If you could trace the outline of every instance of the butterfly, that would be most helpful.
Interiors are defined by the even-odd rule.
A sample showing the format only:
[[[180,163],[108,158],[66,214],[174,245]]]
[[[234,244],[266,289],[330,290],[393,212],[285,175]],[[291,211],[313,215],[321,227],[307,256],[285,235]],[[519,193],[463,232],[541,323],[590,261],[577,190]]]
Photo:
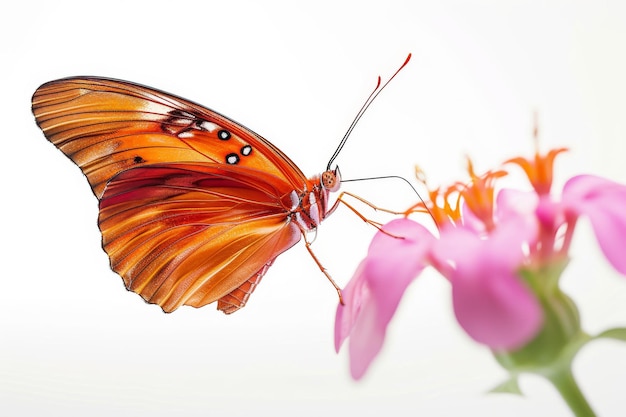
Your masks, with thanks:
[[[165,312],[171,312],[183,305],[200,307],[217,301],[217,309],[229,315],[244,306],[276,257],[295,245],[304,235],[307,249],[342,297],[340,290],[315,256],[306,236],[334,211],[340,200],[330,205],[329,194],[338,191],[341,181],[338,168],[330,168],[348,133],[323,173],[309,178],[276,146],[244,126],[212,110],[190,101],[162,91],[122,80],[92,77],[74,77],[48,82],[38,88],[32,97],[32,110],[37,123],[47,138],[82,170],[99,202],[98,225],[102,235],[102,245],[109,257],[111,268],[122,277],[126,288],[138,294],[148,303],[158,304]]]

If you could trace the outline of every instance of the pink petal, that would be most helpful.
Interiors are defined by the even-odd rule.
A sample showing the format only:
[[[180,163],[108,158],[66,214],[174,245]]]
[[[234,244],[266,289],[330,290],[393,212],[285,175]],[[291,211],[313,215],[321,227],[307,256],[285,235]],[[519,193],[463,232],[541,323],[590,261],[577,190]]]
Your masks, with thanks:
[[[607,259],[617,271],[626,275],[626,256],[624,256],[624,248],[626,244],[626,186],[617,183],[600,177],[588,175],[580,175],[569,180],[565,185],[563,191],[563,206],[566,211],[578,215],[586,215],[590,221],[599,245]]]
[[[589,218],[597,240],[600,247],[610,264],[620,273],[626,275],[626,258],[625,254],[626,238],[626,220],[624,216],[625,205],[620,209],[613,207],[607,207],[603,208],[599,207],[594,209],[590,208],[586,209],[586,214]]]
[[[527,235],[525,218],[518,216],[511,216],[506,223],[499,224],[495,231],[487,238],[481,238],[466,229],[448,229],[443,232],[440,241],[433,249],[433,253],[438,262],[444,262],[454,266],[446,271],[452,286],[453,305],[458,322],[473,339],[496,349],[512,349],[520,346],[527,342],[539,331],[542,321],[542,314],[538,301],[523,283],[515,271],[520,267],[524,256],[522,249],[523,238]]]
[[[591,175],[579,175],[568,180],[563,189],[563,201],[572,203],[595,199],[596,198],[608,197],[614,199],[615,203],[624,203],[626,200],[626,186],[617,182],[597,176]]]
[[[461,208],[461,212],[462,224],[464,228],[474,231],[476,233],[481,233],[486,231],[485,226],[482,220],[477,217],[467,204],[462,201]]]
[[[422,226],[408,219],[397,219],[384,226],[384,230],[396,237],[380,232],[376,234],[371,244],[366,259],[362,262],[343,293],[345,306],[338,305],[335,332],[335,346],[337,350],[349,333],[350,339],[349,351],[351,373],[354,379],[361,378],[382,347],[387,327],[406,288],[425,266],[425,259],[434,237]]]
[[[498,192],[496,199],[496,216],[497,220],[509,218],[512,214],[519,214],[527,216],[534,216],[534,212],[537,206],[538,202],[537,194],[534,192],[526,191],[522,191],[514,189],[503,189]]]
[[[341,346],[350,333],[361,310],[362,305],[369,301],[369,290],[366,285],[364,269],[366,263],[364,259],[357,268],[352,278],[342,291],[342,296],[344,300],[344,305],[339,304],[336,312],[335,329],[335,337],[334,339],[336,352],[339,352]]]
[[[395,235],[393,237],[381,232],[377,233],[370,246],[367,259],[366,272],[367,281],[373,297],[380,309],[378,319],[385,326],[391,319],[404,292],[410,283],[421,271],[426,265],[428,253],[435,239],[433,235],[421,225],[409,219],[397,219],[382,227],[386,232]]]
[[[473,339],[494,349],[501,349],[512,350],[522,346],[532,339],[540,329],[542,322],[542,313],[538,302],[531,292],[524,286],[517,275],[491,264],[488,259],[459,270],[457,275],[452,280],[453,305],[456,317],[460,325]]]
[[[368,256],[383,256],[392,255],[391,251],[399,250],[404,255],[410,255],[415,247],[421,247],[426,243],[432,243],[433,237],[431,233],[420,224],[407,218],[402,218],[393,220],[383,226],[383,230],[387,233],[380,231],[376,233],[368,249]]]
[[[377,355],[382,347],[386,331],[386,327],[382,326],[378,318],[379,309],[377,303],[371,301],[360,313],[355,323],[350,336],[349,351],[351,376],[356,380],[360,379],[364,375],[372,361]]]
[[[487,237],[483,237],[472,230],[463,227],[459,228],[450,227],[442,230],[440,240],[434,245],[431,253],[438,264],[461,265],[474,264],[477,260],[476,256],[483,251],[494,251],[490,256],[499,258],[500,262],[508,265],[513,269],[520,265],[524,257],[523,246],[528,242],[536,238],[536,224],[530,223],[526,217],[512,213],[507,219],[502,219],[493,232]],[[441,273],[446,276],[450,275],[446,271],[438,268]]]
[[[476,245],[480,240],[479,236],[472,230],[464,228],[448,227],[441,231],[440,240],[434,245],[431,253],[437,264],[437,270],[449,279],[454,270],[454,266],[458,263],[462,263],[471,262],[473,256],[473,252],[467,249]],[[453,267],[451,270],[447,266]]]

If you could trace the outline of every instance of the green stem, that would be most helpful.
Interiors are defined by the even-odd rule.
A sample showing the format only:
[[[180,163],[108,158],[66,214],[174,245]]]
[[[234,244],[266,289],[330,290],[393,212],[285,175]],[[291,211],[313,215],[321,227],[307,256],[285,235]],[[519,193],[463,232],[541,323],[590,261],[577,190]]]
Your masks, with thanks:
[[[582,393],[577,384],[570,369],[566,368],[546,376],[549,381],[554,385],[576,417],[595,417],[596,415]]]

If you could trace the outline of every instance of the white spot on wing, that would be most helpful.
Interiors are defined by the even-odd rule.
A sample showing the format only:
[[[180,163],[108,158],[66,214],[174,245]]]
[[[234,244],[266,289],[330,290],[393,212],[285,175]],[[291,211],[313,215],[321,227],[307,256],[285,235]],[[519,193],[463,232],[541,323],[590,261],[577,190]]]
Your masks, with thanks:
[[[190,138],[194,136],[193,132],[189,131],[182,131],[176,136],[181,139]]]
[[[212,132],[218,128],[219,127],[215,124],[211,122],[207,121],[202,121],[199,126],[203,130],[205,130],[209,132]]]

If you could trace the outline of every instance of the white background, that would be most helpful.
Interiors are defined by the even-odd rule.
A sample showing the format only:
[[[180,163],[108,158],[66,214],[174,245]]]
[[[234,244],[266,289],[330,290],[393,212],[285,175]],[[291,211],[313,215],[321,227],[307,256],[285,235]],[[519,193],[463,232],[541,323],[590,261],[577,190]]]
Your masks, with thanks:
[[[341,2],[171,1],[127,2],[14,1],[3,4],[0,43],[2,150],[0,317],[0,415],[173,415],[234,416],[401,415],[568,416],[568,411],[548,384],[532,376],[521,379],[526,398],[484,393],[505,377],[484,347],[476,345],[461,331],[452,316],[448,284],[433,272],[424,273],[410,288],[393,323],[384,350],[361,383],[350,380],[345,352],[335,355],[332,339],[336,295],[301,244],[280,256],[244,310],[226,317],[210,306],[200,309],[182,308],[169,316],[124,289],[121,279],[109,270],[96,224],[97,203],[80,171],[42,136],[30,112],[30,96],[42,82],[72,75],[99,75],[131,80],[178,94],[222,112],[270,139],[311,175],[321,170],[378,76],[391,74],[412,51],[413,61],[377,100],[354,132],[338,161],[345,178],[395,174],[412,179],[413,165],[420,164],[433,185],[463,179],[464,155],[472,156],[480,173],[517,154],[531,155],[532,111],[539,112],[542,149],[566,145],[572,150],[557,161],[557,186],[576,173],[591,172],[626,183],[626,8],[623,1],[369,1]],[[563,285],[581,306],[584,326],[590,333],[626,323],[626,281],[605,264],[586,223],[581,222]],[[626,345],[602,340],[583,349],[574,366],[582,387],[601,416],[621,416],[626,375]],[[347,282],[375,232],[342,207],[321,226],[313,249],[342,286]],[[416,197],[401,182],[348,183],[345,188],[385,207],[403,209]],[[390,219],[361,206],[363,214],[382,221]]]

